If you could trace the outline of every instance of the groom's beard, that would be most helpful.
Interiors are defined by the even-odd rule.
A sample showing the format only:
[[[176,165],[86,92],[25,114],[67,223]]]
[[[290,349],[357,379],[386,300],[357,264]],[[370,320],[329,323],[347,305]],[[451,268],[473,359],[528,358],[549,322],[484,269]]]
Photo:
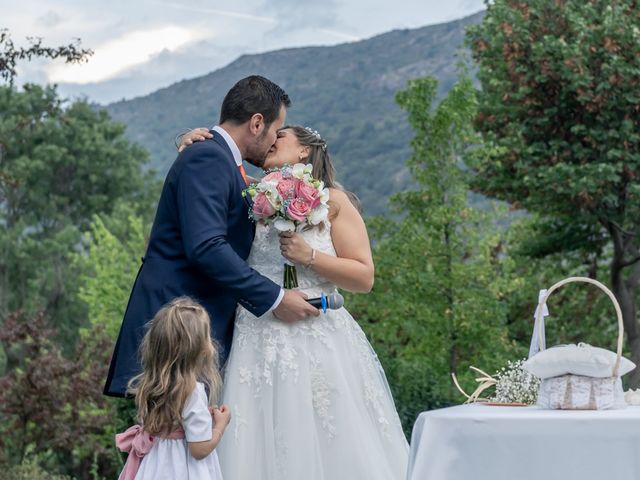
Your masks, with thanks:
[[[262,169],[265,162],[266,156],[266,155],[260,159],[256,159],[256,158],[252,156],[251,158],[245,158],[246,161],[255,166],[261,169]]]
[[[265,145],[265,139],[267,132],[265,131],[261,136],[257,138],[255,143],[248,150],[246,154],[245,160],[251,164],[261,169],[262,169],[266,159],[268,153],[272,145]]]

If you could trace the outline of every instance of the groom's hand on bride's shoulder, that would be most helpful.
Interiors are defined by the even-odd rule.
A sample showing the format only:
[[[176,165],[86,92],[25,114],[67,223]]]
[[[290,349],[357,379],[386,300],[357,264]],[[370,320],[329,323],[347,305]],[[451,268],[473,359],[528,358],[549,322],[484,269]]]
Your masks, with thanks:
[[[204,127],[193,129],[187,132],[178,136],[175,140],[179,140],[179,145],[177,141],[176,142],[178,152],[182,152],[185,148],[194,143],[199,141],[203,141],[207,139],[213,138],[213,134],[210,133],[209,129]]]
[[[278,306],[273,311],[274,315],[283,322],[293,322],[305,319],[310,316],[318,316],[320,313],[319,309],[311,305],[306,301],[307,297],[305,294],[295,290],[285,290],[284,297]]]

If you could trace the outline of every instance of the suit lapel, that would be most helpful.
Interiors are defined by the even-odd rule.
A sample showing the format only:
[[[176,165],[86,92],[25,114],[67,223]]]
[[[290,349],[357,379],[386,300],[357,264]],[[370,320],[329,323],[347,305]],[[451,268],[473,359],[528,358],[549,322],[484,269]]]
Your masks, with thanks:
[[[231,150],[224,138],[217,132],[211,129],[210,132],[213,136],[213,141],[214,141],[224,148],[229,160],[233,164],[236,171],[235,179],[240,185],[242,190],[246,188],[246,184],[238,167],[236,163]]]
[[[213,140],[224,149],[228,161],[232,163],[236,172],[234,179],[238,188],[237,192],[242,192],[246,188],[246,184],[239,169],[236,164],[232,153],[227,143],[219,133],[212,130],[210,132],[214,135]],[[246,209],[245,214],[248,218],[248,214],[252,207],[253,202],[249,195],[242,196],[241,194],[237,197],[237,201],[243,201]]]

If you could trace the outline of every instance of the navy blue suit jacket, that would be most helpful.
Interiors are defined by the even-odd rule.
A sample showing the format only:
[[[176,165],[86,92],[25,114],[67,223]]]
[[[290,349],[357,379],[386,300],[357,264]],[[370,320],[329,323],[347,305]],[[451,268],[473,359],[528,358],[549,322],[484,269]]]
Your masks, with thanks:
[[[138,348],[145,331],[145,326],[163,305],[178,296],[187,295],[200,302],[210,314],[212,334],[221,347],[222,363],[226,359],[232,340],[235,309],[238,303],[257,316],[264,314],[275,303],[280,291],[280,286],[260,275],[246,264],[254,236],[254,226],[248,216],[249,203],[241,194],[245,184],[225,140],[216,133],[213,139],[196,143],[180,153],[166,176],[147,250],[133,287],[112,358],[104,391],[105,395],[124,396],[129,380],[140,371]]]

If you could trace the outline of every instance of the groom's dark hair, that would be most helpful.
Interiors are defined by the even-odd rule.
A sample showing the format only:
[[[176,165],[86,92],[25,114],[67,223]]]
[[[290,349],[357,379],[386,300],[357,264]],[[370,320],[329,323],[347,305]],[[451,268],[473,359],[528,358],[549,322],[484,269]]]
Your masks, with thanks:
[[[237,82],[229,91],[223,100],[219,123],[229,122],[237,124],[242,124],[249,120],[255,114],[260,112],[263,116],[267,127],[278,118],[281,106],[289,107],[291,102],[285,91],[279,86],[262,76],[252,75]]]

